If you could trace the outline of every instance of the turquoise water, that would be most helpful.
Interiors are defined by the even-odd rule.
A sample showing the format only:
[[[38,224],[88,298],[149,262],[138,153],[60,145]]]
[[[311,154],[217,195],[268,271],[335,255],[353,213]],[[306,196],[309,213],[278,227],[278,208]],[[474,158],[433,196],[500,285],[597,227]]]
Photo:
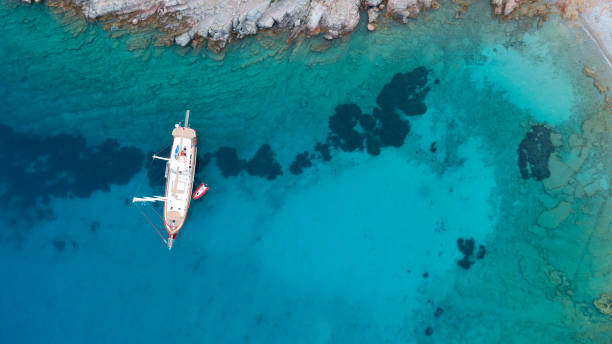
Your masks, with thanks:
[[[612,293],[609,261],[610,243],[610,110],[583,70],[584,63],[594,70],[603,86],[612,86],[612,74],[592,42],[578,28],[552,18],[539,30],[529,20],[500,24],[490,18],[487,2],[473,4],[463,20],[455,20],[451,3],[405,26],[387,20],[372,34],[362,26],[321,53],[310,50],[323,42],[317,37],[286,44],[284,36],[264,33],[233,44],[220,55],[204,50],[156,46],[149,33],[104,32],[100,26],[46,9],[2,0],[0,14],[4,24],[0,46],[1,150],[5,168],[0,177],[3,203],[0,260],[2,277],[0,342],[7,343],[54,342],[358,343],[407,342],[471,343],[484,342],[606,342],[612,339],[609,316],[600,314],[592,302],[602,293]],[[191,110],[191,125],[199,135],[200,165],[197,178],[212,187],[204,198],[193,203],[188,220],[170,253],[140,211],[155,221],[153,209],[128,203],[131,196],[159,194],[163,187],[148,156],[169,143],[172,124],[182,121],[185,108]],[[561,141],[553,150],[573,171],[559,188],[549,187],[559,168],[548,179],[522,178],[517,162],[519,145],[536,124],[546,124]],[[312,159],[299,175],[291,172],[292,162],[304,151]],[[353,111],[373,116],[378,129],[369,132]],[[315,149],[317,143],[329,143],[330,161]],[[560,201],[570,203],[571,213],[552,212]],[[220,146],[236,153],[238,161],[220,157]],[[367,141],[379,142],[380,154],[368,154]],[[267,144],[272,156],[256,159],[256,152]],[[408,73],[405,82],[392,83],[397,73]],[[347,149],[349,139],[355,139],[361,148]],[[423,81],[411,73],[427,69]],[[334,148],[333,136],[344,144]],[[399,129],[410,127],[405,139]],[[409,100],[421,93],[422,101]]]

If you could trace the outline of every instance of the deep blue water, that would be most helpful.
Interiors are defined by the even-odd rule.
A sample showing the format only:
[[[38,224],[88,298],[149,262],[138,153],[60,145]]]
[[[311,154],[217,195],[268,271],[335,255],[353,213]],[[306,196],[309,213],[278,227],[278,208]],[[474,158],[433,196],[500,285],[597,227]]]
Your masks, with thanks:
[[[0,42],[0,156],[4,162],[0,180],[2,230],[0,240],[2,286],[0,343],[83,342],[311,343],[482,342],[604,342],[611,339],[608,318],[593,308],[593,300],[611,284],[605,256],[608,246],[590,244],[609,230],[609,141],[593,146],[582,121],[610,115],[594,85],[581,71],[584,63],[596,70],[601,82],[608,86],[612,77],[595,46],[579,29],[552,18],[539,31],[523,22],[499,24],[489,18],[487,4],[473,4],[465,19],[451,24],[454,13],[450,4],[406,26],[387,21],[373,34],[363,27],[319,53],[320,37],[301,39],[288,45],[282,35],[261,34],[233,44],[220,55],[200,49],[155,46],[153,32],[104,32],[101,27],[41,6],[28,6],[5,0],[0,2],[3,30]],[[163,192],[163,164],[151,161],[152,152],[166,152],[172,126],[182,120],[186,108],[191,110],[190,124],[199,134],[198,181],[206,181],[211,188],[203,200],[193,201],[188,220],[169,253],[147,219],[162,227],[153,207],[132,204],[129,199]],[[549,156],[553,153],[574,169],[568,184],[551,191]],[[572,214],[546,213],[565,201]],[[582,149],[589,158],[577,165],[575,152]]]

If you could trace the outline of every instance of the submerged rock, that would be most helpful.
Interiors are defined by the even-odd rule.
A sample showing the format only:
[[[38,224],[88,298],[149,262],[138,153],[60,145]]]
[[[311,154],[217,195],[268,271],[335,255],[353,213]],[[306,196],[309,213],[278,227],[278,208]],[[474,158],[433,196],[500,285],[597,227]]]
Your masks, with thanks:
[[[474,251],[474,239],[464,239],[460,238],[457,240],[457,244],[460,251],[465,256],[460,260],[456,263],[462,268],[466,270],[470,268],[473,263],[471,259]]]
[[[53,242],[53,244],[56,250],[60,252],[63,251],[66,245],[66,241],[64,240],[58,239],[54,239]]]
[[[282,171],[279,163],[275,161],[275,155],[271,148],[269,144],[263,144],[257,151],[254,157],[246,163],[246,169],[249,175],[253,176],[264,177],[270,180],[274,179],[278,176],[282,175]]]
[[[552,190],[560,188],[565,186],[568,184],[571,177],[575,172],[574,170],[567,165],[559,158],[557,154],[552,154],[548,162],[546,170],[548,171],[548,175],[546,179],[544,179],[543,184],[547,190]]]
[[[410,126],[409,122],[401,119],[399,115],[391,110],[382,110],[377,107],[374,111],[374,116],[379,122],[376,132],[384,146],[388,146],[399,147],[403,145],[404,141],[410,130]]]
[[[227,147],[220,147],[214,154],[216,161],[217,167],[221,170],[224,177],[234,176],[238,175],[245,165],[245,161],[238,158],[237,152],[235,148]]]
[[[485,246],[481,245],[479,245],[479,248],[476,257],[476,259],[482,259],[484,258],[486,253],[486,249]]]
[[[612,296],[611,296],[607,294],[602,294],[600,297],[593,302],[594,306],[598,309],[600,313],[607,315],[612,315]]]
[[[320,26],[325,38],[330,39],[337,38],[342,35],[353,31],[359,22],[360,18],[359,12],[360,0],[337,0],[331,1],[322,1],[326,9],[323,13],[320,22]]]
[[[368,25],[367,27],[369,31],[374,31],[377,27],[377,22],[380,11],[377,7],[373,7],[368,9]]]
[[[427,85],[429,71],[424,67],[419,67],[410,72],[402,73],[398,73],[392,78],[391,82],[385,85],[379,94],[376,100],[377,104],[384,110],[388,111],[392,111],[396,109],[401,110],[405,115],[409,116],[422,115],[428,110],[424,101],[426,96],[430,89]]]
[[[538,124],[532,126],[530,131],[526,133],[526,137],[521,142],[517,150],[518,156],[518,166],[523,179],[528,179],[531,177],[541,180],[550,177],[550,171],[547,164],[550,156],[554,150],[554,146],[551,140],[551,130],[544,125]]]
[[[312,165],[312,164],[309,152],[304,152],[297,155],[293,163],[291,164],[289,169],[291,173],[295,175],[300,174],[304,171],[305,168],[313,166]]]
[[[343,104],[335,107],[335,113],[329,119],[329,127],[331,131],[331,135],[335,135],[339,140],[338,142],[341,149],[345,151],[353,151],[362,149],[363,145],[363,136],[357,131],[355,129],[361,115],[361,110],[356,104]]]
[[[538,225],[545,228],[552,229],[556,228],[571,214],[572,208],[571,203],[563,201],[553,208],[552,209],[543,211],[538,217],[537,220]]]
[[[315,151],[319,153],[321,155],[318,157],[324,161],[330,161],[331,159],[331,154],[329,144],[318,142],[315,146]]]

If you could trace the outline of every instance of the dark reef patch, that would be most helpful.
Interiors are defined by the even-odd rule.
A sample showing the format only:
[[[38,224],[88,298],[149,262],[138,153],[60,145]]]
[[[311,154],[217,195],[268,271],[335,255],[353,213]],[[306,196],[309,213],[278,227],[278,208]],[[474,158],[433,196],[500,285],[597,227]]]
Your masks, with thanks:
[[[427,336],[431,336],[433,333],[433,328],[429,326],[425,329],[425,335]]]
[[[274,160],[275,155],[271,148],[269,144],[263,144],[258,150],[253,158],[246,163],[246,169],[249,175],[253,176],[264,177],[267,179],[272,180],[276,178],[277,176],[282,175],[280,164]]]
[[[378,120],[378,124],[376,132],[381,141],[384,146],[388,146],[399,147],[403,145],[405,138],[408,134],[410,129],[410,125],[408,121],[403,119],[395,112],[391,110],[382,110],[376,107],[372,115]]]
[[[438,318],[439,317],[443,314],[444,311],[443,308],[439,307],[437,307],[434,313],[434,317]]]
[[[526,137],[521,141],[517,150],[518,156],[518,166],[523,179],[527,179],[531,177],[541,180],[549,177],[550,173],[548,166],[548,162],[550,155],[554,152],[554,147],[551,140],[551,130],[547,126],[540,124],[536,124],[531,127],[530,131],[526,133]]]
[[[15,131],[8,126],[0,125],[0,158],[4,164],[0,172],[0,193],[2,206],[6,209],[10,209],[13,216],[20,221],[34,223],[52,215],[47,204],[51,197],[66,198],[74,197],[83,198],[88,197],[95,191],[109,191],[111,185],[126,185],[141,168],[144,156],[143,152],[134,147],[121,147],[117,141],[109,139],[98,145],[88,145],[83,137],[64,134],[49,137],[45,137]]]
[[[216,163],[217,167],[221,170],[224,177],[237,176],[244,167],[246,163],[244,160],[239,160],[237,152],[235,148],[227,147],[220,147],[214,154],[216,159]]]
[[[458,238],[457,242],[459,250],[463,253],[464,257],[456,263],[465,270],[469,269],[473,263],[471,259],[474,251],[474,239],[466,239]]]
[[[372,114],[364,114],[357,104],[342,104],[335,107],[334,114],[330,116],[328,125],[330,130],[325,142],[317,142],[313,150],[320,154],[316,155],[305,152],[298,155],[290,167],[291,173],[296,174],[302,173],[305,168],[312,166],[311,160],[316,158],[329,162],[332,158],[331,149],[339,149],[346,152],[363,151],[364,147],[367,153],[373,156],[379,155],[384,147],[399,147],[403,145],[410,130],[410,123],[403,115],[414,116],[426,113],[425,98],[430,89],[428,85],[428,75],[430,71],[424,67],[419,67],[410,72],[396,74],[390,82],[384,86],[377,98],[378,107],[374,108]]]
[[[433,153],[437,152],[437,144],[435,141],[431,143],[430,148],[430,152]]]
[[[365,137],[366,143],[366,149],[367,153],[373,156],[379,155],[381,151],[381,146],[382,144],[377,136],[375,135],[370,134]]]
[[[459,251],[463,254],[463,258],[457,261],[457,264],[463,269],[467,270],[475,263],[474,258],[475,242],[473,238],[465,239],[459,238],[457,241]],[[485,255],[486,251],[485,247],[483,245],[479,245],[478,251],[476,255],[476,259],[483,259]]]
[[[302,173],[305,168],[313,166],[312,165],[311,158],[310,154],[306,151],[305,152],[298,154],[295,159],[293,163],[291,164],[289,169],[292,174],[297,175]]]
[[[91,223],[89,227],[90,231],[94,232],[101,227],[100,226],[100,222],[96,221],[95,221]]]
[[[476,256],[476,259],[483,259],[485,256],[486,252],[486,248],[482,245],[480,245]]]
[[[236,149],[231,147],[221,147],[214,153],[204,153],[203,158],[204,159],[203,166],[207,165],[214,156],[217,166],[221,171],[223,176],[227,178],[238,175],[241,171],[245,170],[250,175],[264,178],[272,180],[281,175],[282,171],[280,164],[275,160],[275,154],[269,144],[263,144],[256,152],[251,160],[247,161],[239,158],[238,154]]]
[[[374,132],[376,126],[376,122],[375,118],[371,115],[367,114],[364,114],[359,117],[359,123],[362,128],[367,132]]]
[[[343,104],[335,107],[335,113],[329,119],[330,136],[332,136],[330,140],[337,147],[339,146],[342,150],[352,152],[350,151],[361,150],[363,146],[363,137],[355,128],[361,115],[361,110],[356,104]],[[334,141],[334,135],[336,139]]]
[[[376,100],[377,104],[385,111],[391,111],[398,109],[408,116],[420,115],[426,113],[427,108],[424,102],[425,97],[430,89],[427,85],[429,70],[424,67],[419,67],[410,72],[402,73],[398,73],[392,78],[391,82],[383,87]]]
[[[318,142],[315,146],[315,151],[317,151],[320,155],[320,159],[324,161],[330,161],[332,157],[331,158],[331,154],[329,144],[322,143]]]
[[[62,252],[65,248],[66,244],[66,241],[65,240],[55,239],[53,241],[53,245],[58,252]]]
[[[429,70],[424,67],[419,67],[409,72],[396,74],[389,83],[384,86],[376,99],[378,107],[374,108],[372,114],[365,114],[357,104],[341,104],[336,106],[333,113],[328,120],[329,131],[324,142],[318,142],[314,145],[313,152],[307,151],[297,154],[295,159],[289,167],[290,173],[296,175],[303,173],[305,169],[313,166],[313,160],[332,161],[332,150],[341,150],[347,152],[364,151],[373,156],[379,155],[384,147],[401,147],[410,131],[410,123],[406,117],[425,114],[427,110],[425,98],[430,89],[428,82]],[[221,147],[213,154],[208,153],[204,155],[205,165],[212,157],[216,158],[216,163],[224,177],[237,176],[244,168],[251,175],[273,179],[282,174],[281,166],[274,160],[274,154],[268,144],[264,144],[258,151],[253,159],[246,161],[240,159],[235,148],[227,147]]]

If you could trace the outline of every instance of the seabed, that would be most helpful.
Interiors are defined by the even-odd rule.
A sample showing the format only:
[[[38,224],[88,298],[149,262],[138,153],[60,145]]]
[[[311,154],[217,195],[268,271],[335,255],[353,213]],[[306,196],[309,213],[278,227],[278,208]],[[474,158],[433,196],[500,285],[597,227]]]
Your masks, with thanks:
[[[0,268],[5,292],[0,295],[0,342],[9,343],[52,341],[74,342],[349,343],[417,342],[462,343],[604,343],[612,339],[609,299],[611,293],[612,207],[610,191],[612,111],[604,99],[612,84],[612,73],[594,44],[579,27],[553,16],[539,29],[534,19],[500,23],[490,18],[487,3],[473,3],[463,19],[455,19],[451,4],[403,26],[385,19],[372,34],[362,25],[352,34],[321,48],[321,38],[302,38],[288,45],[280,35],[261,34],[235,43],[219,54],[200,49],[155,46],[151,33],[106,32],[99,26],[64,17],[43,6],[26,6],[3,0],[0,9],[4,24],[0,50],[0,134],[2,220],[6,229],[0,236]],[[199,132],[197,182],[204,179],[211,188],[205,197],[192,203],[189,216],[171,254],[129,200],[136,193],[153,194],[163,186],[160,175],[148,172],[148,156],[169,140],[169,126],[181,118],[185,107],[192,110],[190,125]],[[601,94],[594,81],[605,87]]]

